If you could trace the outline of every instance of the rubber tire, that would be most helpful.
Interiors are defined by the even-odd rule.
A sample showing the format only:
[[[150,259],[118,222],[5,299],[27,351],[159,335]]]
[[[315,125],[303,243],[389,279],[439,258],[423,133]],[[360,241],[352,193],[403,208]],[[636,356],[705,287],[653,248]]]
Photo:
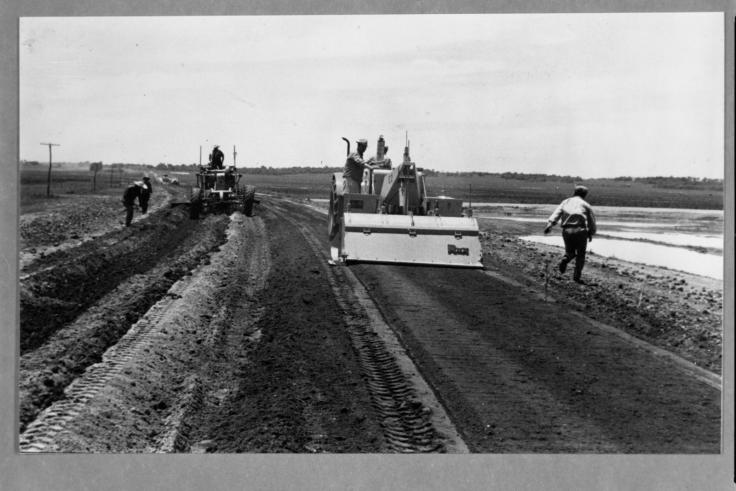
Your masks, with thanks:
[[[338,235],[340,228],[340,221],[338,216],[341,203],[341,197],[337,197],[333,190],[330,194],[329,208],[328,215],[328,235],[330,242]]]
[[[202,204],[200,198],[193,198],[190,202],[189,211],[189,215],[190,219],[199,219],[202,209]]]

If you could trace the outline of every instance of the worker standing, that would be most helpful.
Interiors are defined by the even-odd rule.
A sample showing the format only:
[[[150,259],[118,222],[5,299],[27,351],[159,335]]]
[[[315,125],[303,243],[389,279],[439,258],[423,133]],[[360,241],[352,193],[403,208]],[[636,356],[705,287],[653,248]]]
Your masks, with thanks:
[[[548,234],[553,226],[559,221],[562,228],[562,235],[565,246],[565,254],[559,264],[559,272],[564,273],[569,262],[575,257],[575,265],[573,277],[575,282],[583,284],[581,275],[585,260],[587,244],[596,232],[596,223],[592,207],[585,199],[589,190],[584,186],[576,186],[572,197],[565,199],[555,210],[549,218],[543,233]]]
[[[210,165],[211,169],[224,169],[224,153],[219,149],[219,145],[215,145],[212,152],[210,156]]]
[[[386,157],[387,154],[390,147],[386,146],[384,148],[384,159],[380,166],[381,168],[390,170],[392,167],[392,162],[390,158]]]
[[[126,215],[125,226],[130,227],[133,217],[136,197],[140,201],[141,192],[143,187],[143,182],[137,181],[127,187],[123,196],[123,203],[126,209]]]
[[[357,145],[356,152],[351,153],[346,160],[343,176],[344,177],[348,188],[348,192],[353,193],[360,193],[364,167],[365,168],[373,168],[372,163],[374,159],[372,158],[367,161],[363,160],[363,155],[367,147],[367,140],[363,139],[356,140]]]
[[[143,179],[143,185],[141,189],[139,200],[142,214],[147,214],[148,204],[149,200],[152,193],[152,187],[151,182],[149,177],[145,176]]]

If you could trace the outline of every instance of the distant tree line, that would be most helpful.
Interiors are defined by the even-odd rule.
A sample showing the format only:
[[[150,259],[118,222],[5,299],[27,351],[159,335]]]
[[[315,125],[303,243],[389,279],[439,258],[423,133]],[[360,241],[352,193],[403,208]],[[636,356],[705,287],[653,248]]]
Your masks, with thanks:
[[[425,175],[434,176],[481,177],[486,176],[526,181],[547,182],[563,182],[568,183],[579,182],[583,180],[580,176],[571,176],[565,175],[563,176],[551,174],[507,172],[500,173],[494,172],[468,171],[447,172],[430,170],[424,169]]]
[[[642,177],[621,176],[612,179],[615,181],[630,182],[637,182],[651,185],[656,188],[671,189],[698,189],[719,190],[723,189],[723,179],[707,178],[685,177],[664,176]]]
[[[620,176],[603,180],[643,183],[657,188],[691,190],[695,189],[723,191],[723,179],[687,177],[661,176],[645,177]],[[584,181],[580,176],[559,175],[538,173],[463,171],[438,171],[433,169],[421,168],[426,176],[482,177],[486,176],[524,181],[574,183]],[[270,166],[241,164],[238,168],[250,174],[267,175],[309,174],[323,174],[339,172],[343,170],[343,166],[299,166],[277,167]],[[156,165],[127,163],[112,163],[109,167],[118,168],[138,169],[142,167],[163,172],[197,172],[199,165],[195,163],[189,164],[174,164],[161,162]],[[89,167],[90,161],[76,163],[54,162],[54,166],[70,166]],[[36,166],[41,165],[38,161],[20,160],[21,165]]]
[[[275,167],[261,165],[256,167],[245,166],[243,167],[246,172],[251,174],[268,175],[304,174],[321,174],[339,172],[343,170],[343,166],[336,167],[326,166],[318,167],[300,166],[296,166],[273,168]]]

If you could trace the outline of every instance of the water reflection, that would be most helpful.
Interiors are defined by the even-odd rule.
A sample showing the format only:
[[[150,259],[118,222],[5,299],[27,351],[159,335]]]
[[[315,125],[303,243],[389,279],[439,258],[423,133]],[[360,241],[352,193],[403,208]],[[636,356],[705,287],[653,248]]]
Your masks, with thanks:
[[[698,252],[678,247],[642,242],[634,242],[627,240],[600,238],[595,238],[588,245],[588,251],[601,256],[617,258],[626,261],[668,268],[718,279],[723,279],[723,256]],[[564,247],[561,235],[530,235],[519,237],[523,240],[562,247]]]
[[[604,231],[605,235],[615,237],[626,239],[640,239],[680,246],[702,247],[716,249],[723,249],[723,237],[715,235],[699,235],[680,233],[655,233],[639,231]]]

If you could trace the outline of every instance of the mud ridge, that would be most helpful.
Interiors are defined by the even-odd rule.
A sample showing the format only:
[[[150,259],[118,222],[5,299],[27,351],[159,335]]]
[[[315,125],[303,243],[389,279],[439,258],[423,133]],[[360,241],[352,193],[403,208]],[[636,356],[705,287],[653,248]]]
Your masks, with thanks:
[[[124,281],[70,324],[61,329],[37,349],[25,353],[20,360],[19,390],[21,431],[39,412],[61,396],[64,388],[88,366],[100,361],[103,352],[112,345],[153,305],[164,296],[174,283],[208,257],[224,239],[222,220],[202,224],[200,233],[188,236],[169,256],[173,257],[173,261],[166,256],[161,263],[146,273],[136,275]]]
[[[20,341],[22,354],[43,344],[51,335],[129,278],[135,275],[145,273],[159,263],[167,260],[175,267],[163,274],[174,280],[185,272],[176,267],[176,258],[187,250],[182,245],[194,246],[199,239],[192,236],[197,229],[197,222],[192,222],[180,211],[171,211],[163,216],[160,223],[139,229],[137,234],[126,230],[117,235],[90,242],[78,249],[66,251],[56,259],[53,267],[28,277],[21,282],[21,310]]]

